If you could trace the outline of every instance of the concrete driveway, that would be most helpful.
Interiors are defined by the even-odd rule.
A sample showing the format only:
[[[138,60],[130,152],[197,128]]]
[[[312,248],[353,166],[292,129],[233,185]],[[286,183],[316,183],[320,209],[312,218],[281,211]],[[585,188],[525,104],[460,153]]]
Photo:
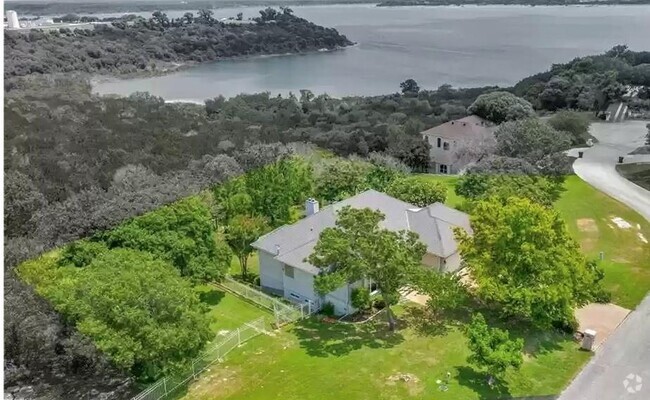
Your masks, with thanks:
[[[588,364],[561,395],[558,400],[645,400],[650,399],[650,294],[623,322],[604,344]]]
[[[615,169],[619,156],[625,156],[625,162],[650,162],[650,155],[627,155],[634,149],[644,144],[645,138],[647,121],[627,121],[619,123],[593,123],[590,128],[590,133],[600,141],[592,147],[584,149],[584,157],[575,161],[573,167],[575,174],[601,191],[620,201],[638,212],[646,219],[650,221],[650,192],[622,177]]]

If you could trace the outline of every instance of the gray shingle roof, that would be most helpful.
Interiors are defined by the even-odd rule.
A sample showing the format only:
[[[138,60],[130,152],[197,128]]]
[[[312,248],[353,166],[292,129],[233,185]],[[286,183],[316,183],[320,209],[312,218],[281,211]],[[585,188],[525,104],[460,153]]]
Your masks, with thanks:
[[[283,263],[314,274],[319,272],[318,268],[304,261],[311,253],[318,240],[320,234],[325,228],[334,226],[336,221],[336,212],[347,205],[356,208],[369,208],[381,211],[385,216],[385,220],[381,224],[383,228],[391,230],[410,230],[418,234],[422,242],[427,246],[428,252],[445,258],[457,252],[457,245],[454,238],[453,227],[458,226],[471,233],[468,215],[439,203],[422,208],[415,206],[374,190],[368,190],[350,198],[323,208],[318,212],[291,225],[285,225],[261,237],[252,244],[253,247],[276,255],[276,259]]]

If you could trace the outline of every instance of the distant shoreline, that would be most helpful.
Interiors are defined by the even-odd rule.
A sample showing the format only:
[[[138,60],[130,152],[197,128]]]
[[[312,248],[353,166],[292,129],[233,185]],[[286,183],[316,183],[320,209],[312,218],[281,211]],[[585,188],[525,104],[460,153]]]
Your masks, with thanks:
[[[575,0],[550,0],[546,1],[524,0],[516,0],[512,1],[504,0],[465,0],[461,1],[455,0],[387,0],[377,4],[377,7],[407,7],[420,6],[437,7],[460,6],[517,6],[540,7],[575,6],[585,6],[589,7],[598,6],[625,6],[646,5],[650,5],[650,0],[633,0],[629,1],[611,0],[589,0],[585,1]]]

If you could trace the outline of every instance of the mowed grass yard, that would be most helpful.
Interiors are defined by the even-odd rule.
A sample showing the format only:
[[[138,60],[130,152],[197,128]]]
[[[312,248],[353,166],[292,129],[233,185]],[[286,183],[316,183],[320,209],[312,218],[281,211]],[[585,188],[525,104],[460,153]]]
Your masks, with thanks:
[[[604,259],[602,265],[605,271],[604,281],[607,289],[612,292],[612,302],[629,309],[634,309],[650,291],[650,245],[641,238],[650,241],[650,223],[637,213],[618,201],[600,192],[576,176],[570,176],[566,182],[566,191],[555,205],[563,217],[572,236],[580,243],[582,250],[588,257],[599,258],[600,251],[604,252]],[[621,218],[632,226],[626,229],[620,227],[611,219]]]
[[[359,325],[326,324],[315,320],[303,321],[292,327],[257,337],[229,355],[223,363],[216,365],[194,382],[185,395],[184,400],[233,399],[265,399],[302,400],[332,398],[367,399],[417,399],[464,400],[553,395],[558,394],[589,359],[590,354],[581,351],[571,337],[554,333],[511,331],[513,335],[526,339],[524,363],[519,373],[508,375],[506,385],[494,391],[487,387],[484,377],[465,362],[469,354],[462,330],[456,326],[429,325],[422,309],[415,306],[405,306],[397,310],[402,328],[395,334],[388,333],[380,315],[373,324]],[[566,191],[556,205],[573,237],[578,240],[587,256],[595,257],[604,250],[605,284],[613,294],[613,302],[628,308],[635,308],[650,288],[650,249],[637,234],[650,238],[650,226],[641,216],[572,175],[566,182]],[[464,201],[453,192],[455,177],[428,175],[419,175],[424,179],[440,180],[449,188],[447,203],[453,207]],[[441,392],[437,380],[444,380],[447,372],[451,373],[449,389]],[[622,229],[610,220],[617,216],[631,224],[632,228]],[[407,374],[411,379],[407,382],[398,378]],[[251,259],[252,271],[257,265],[256,259]],[[233,270],[238,270],[238,263],[233,261]]]
[[[231,353],[225,362],[215,366],[193,383],[185,395],[184,400],[235,399],[266,399],[301,400],[337,398],[356,399],[488,399],[515,396],[546,395],[558,393],[588,360],[589,354],[578,350],[577,345],[569,337],[551,333],[544,334],[516,333],[526,339],[527,352],[524,364],[519,373],[510,375],[506,387],[493,391],[487,386],[484,375],[478,373],[467,364],[468,351],[464,334],[456,327],[443,328],[425,323],[420,306],[407,306],[398,312],[402,326],[397,333],[389,333],[381,317],[373,323],[359,325],[323,323],[314,319],[301,322],[292,327],[273,332],[273,336],[262,335],[248,342],[239,350]],[[448,391],[442,392],[437,381],[445,378],[447,372],[452,373]],[[411,379],[407,382],[399,378],[406,375]]]
[[[195,288],[202,302],[206,304],[210,310],[208,314],[212,320],[210,326],[216,335],[214,340],[218,341],[220,337],[237,328],[251,321],[263,316],[273,318],[271,313],[251,303],[232,294],[209,285],[202,285]]]

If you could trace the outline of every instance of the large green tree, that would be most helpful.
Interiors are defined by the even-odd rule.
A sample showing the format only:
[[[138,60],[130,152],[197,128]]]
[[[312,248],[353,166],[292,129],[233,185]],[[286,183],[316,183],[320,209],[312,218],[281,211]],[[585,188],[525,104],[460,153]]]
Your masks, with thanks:
[[[330,160],[326,161],[321,167],[317,169],[316,190],[317,196],[321,199],[330,202],[338,201],[354,195],[367,188],[366,176],[368,175],[372,168],[369,163],[340,159]]]
[[[536,118],[530,118],[522,120],[513,121],[502,124],[495,133],[497,143],[496,150],[497,154],[502,156],[522,159],[535,167],[541,173],[545,175],[565,175],[570,169],[570,160],[563,152],[571,147],[571,138],[566,134],[556,130],[546,123]]]
[[[223,256],[215,240],[215,230],[214,225],[209,207],[196,197],[192,197],[161,208],[157,210],[133,219],[99,236],[110,248],[123,247],[149,252],[171,263],[178,268],[182,275],[197,281],[204,280],[218,280],[229,268],[230,260]]]
[[[429,180],[416,176],[412,176],[394,180],[389,184],[386,190],[387,194],[406,202],[422,207],[438,202],[444,203],[446,199],[447,189],[442,183]]]
[[[154,379],[183,366],[199,354],[204,345],[212,336],[203,307],[189,283],[180,277],[178,271],[166,262],[143,252],[126,249],[115,249],[100,255],[85,268],[75,269],[76,273],[49,288],[45,292],[54,303],[55,307],[73,322],[81,333],[93,339],[97,347],[109,357],[115,365],[128,371],[143,379]]]
[[[266,217],[273,228],[290,222],[290,208],[295,205],[300,204],[309,197],[313,190],[313,173],[310,165],[299,157],[285,159],[250,172],[244,178],[246,193],[250,196],[254,213]]]
[[[569,136],[573,145],[585,144],[589,137],[589,120],[584,115],[577,112],[569,111],[562,111],[553,115],[548,121],[549,125],[558,131],[562,132],[566,132]]]
[[[558,200],[564,189],[562,183],[556,179],[552,179],[539,175],[507,175],[499,174],[493,175],[469,173],[460,177],[456,183],[455,188],[456,193],[470,200],[487,199],[485,198],[495,197],[505,202],[509,197],[517,197],[526,198],[543,205],[551,207],[554,202]]]
[[[239,261],[241,268],[243,277],[246,277],[248,272],[248,259],[250,255],[254,250],[251,244],[270,229],[265,219],[258,216],[239,215],[231,219],[226,229],[226,238],[229,244]]]
[[[592,300],[599,287],[599,275],[589,266],[578,245],[569,235],[565,225],[556,211],[524,199],[512,197],[504,203],[499,200],[479,201],[473,209],[471,220],[473,236],[461,230],[456,231],[462,257],[477,285],[476,293],[484,302],[498,307],[504,316],[527,320],[539,327],[546,328],[553,326],[571,329],[575,325],[574,308]]]
[[[414,284],[421,268],[421,262],[427,247],[418,240],[417,234],[407,231],[389,231],[378,226],[385,217],[381,212],[367,208],[359,209],[345,207],[339,211],[335,227],[327,228],[322,232],[312,254],[308,257],[308,261],[321,269],[321,273],[315,278],[315,289],[323,295],[335,290],[348,282],[354,282],[363,278],[370,278],[375,282],[386,305],[386,313],[389,329],[394,330],[396,323],[391,307],[399,301],[399,289],[406,285]]]
[[[474,315],[471,322],[466,329],[466,333],[468,340],[468,346],[471,353],[468,361],[472,364],[480,368],[485,370],[488,376],[488,381],[491,387],[495,379],[503,379],[506,371],[510,368],[519,369],[523,362],[522,356],[523,346],[523,339],[511,339],[508,332],[497,328],[490,328],[487,324],[482,314],[479,313]]]
[[[472,103],[468,109],[470,113],[475,114],[481,117],[498,124],[503,122],[526,118],[534,116],[534,111],[531,104],[524,99],[520,98],[509,92],[497,91],[478,96],[476,100]]]

